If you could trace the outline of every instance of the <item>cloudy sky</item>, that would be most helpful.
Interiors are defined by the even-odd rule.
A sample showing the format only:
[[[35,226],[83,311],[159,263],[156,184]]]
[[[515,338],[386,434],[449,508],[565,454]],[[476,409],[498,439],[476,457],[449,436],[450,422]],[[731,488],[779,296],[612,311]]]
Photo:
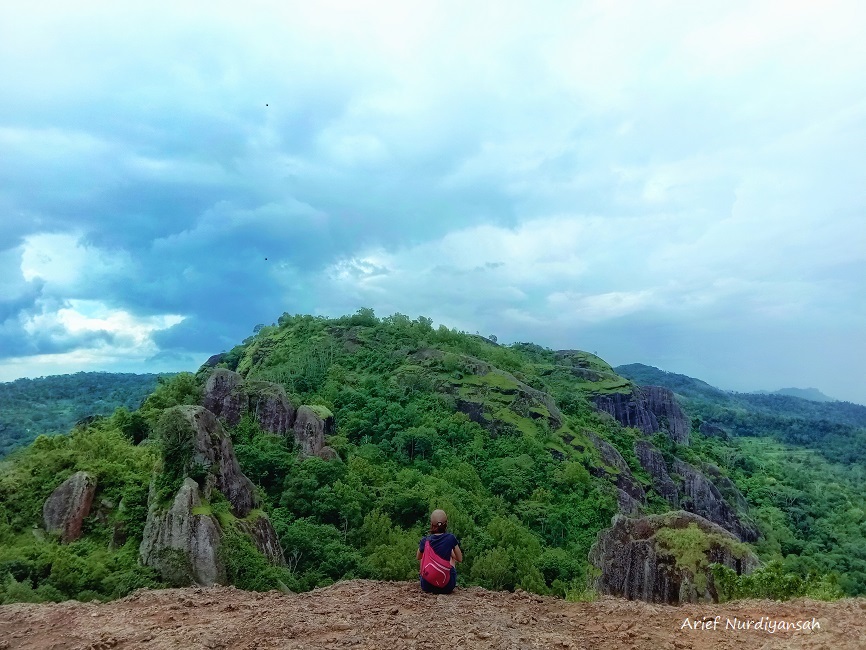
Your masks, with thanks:
[[[815,386],[835,398],[866,402],[866,3],[829,1],[621,2],[317,2],[4,2],[0,19],[0,380],[87,370],[153,371],[194,369],[210,354],[227,349],[284,312],[339,316],[369,305],[383,316],[397,311],[472,332],[596,352],[614,365],[640,361],[736,390]]]

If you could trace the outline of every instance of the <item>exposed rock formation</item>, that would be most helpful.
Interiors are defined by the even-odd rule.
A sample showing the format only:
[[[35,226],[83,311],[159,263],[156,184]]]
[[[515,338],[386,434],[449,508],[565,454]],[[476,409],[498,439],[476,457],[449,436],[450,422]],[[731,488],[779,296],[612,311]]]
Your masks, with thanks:
[[[598,410],[608,413],[624,426],[635,428],[646,434],[651,434],[660,430],[657,418],[646,407],[638,393],[631,392],[627,393],[616,392],[593,396],[592,400]]]
[[[456,408],[469,416],[471,420],[482,425],[494,436],[513,425],[513,416],[499,417],[497,411],[507,409],[519,417],[545,421],[553,431],[562,427],[564,418],[552,397],[547,393],[530,386],[510,373],[494,367],[487,362],[468,355],[457,355],[460,369],[455,374],[464,381],[451,384],[449,389],[455,396]],[[442,358],[447,355],[435,350],[422,350],[412,354],[417,359]]]
[[[613,519],[611,528],[600,532],[588,558],[601,572],[596,581],[596,588],[602,593],[638,600],[675,604],[685,602],[719,600],[709,566],[714,563],[723,564],[740,574],[752,572],[759,565],[757,557],[744,545],[739,543],[729,532],[697,515],[681,511],[633,518],[616,515]],[[694,548],[700,548],[704,553],[696,558],[693,553]],[[692,552],[684,553],[686,547]]]
[[[658,449],[646,440],[640,440],[635,443],[635,453],[641,465],[650,475],[654,489],[675,508],[679,506],[678,492],[677,487],[669,475],[664,457]]]
[[[299,407],[294,424],[294,434],[296,442],[306,455],[316,455],[323,449],[325,438],[333,432],[334,421],[333,416],[327,408],[320,406],[305,406]]]
[[[208,368],[216,367],[219,363],[223,362],[227,355],[225,352],[213,355],[207,359],[203,365],[203,367]]]
[[[597,395],[592,398],[596,408],[611,415],[624,426],[636,428],[648,435],[663,430],[677,443],[687,445],[689,441],[690,422],[676,401],[673,392],[666,388],[655,386],[638,387],[630,392],[617,392]]]
[[[703,473],[707,476],[718,489],[727,502],[735,508],[740,513],[747,513],[750,508],[744,496],[730,479],[722,474],[719,468],[715,465],[708,463],[703,463],[702,466]]]
[[[700,425],[699,430],[701,434],[707,437],[714,437],[728,440],[730,437],[729,433],[722,427],[708,422],[702,422]]]
[[[625,513],[634,513],[639,510],[639,506],[646,504],[646,496],[642,486],[633,476],[627,463],[618,450],[609,443],[588,430],[587,436],[599,452],[604,462],[614,470],[617,488],[632,500],[628,500],[621,496],[618,499],[621,511]]]
[[[268,560],[272,565],[285,566],[285,558],[277,536],[272,524],[269,519],[264,513],[260,513],[258,517],[252,516],[247,520],[239,520],[236,524],[237,528],[248,535],[252,540],[257,548]]]
[[[735,511],[724,498],[716,486],[705,476],[693,466],[679,459],[675,459],[672,469],[675,474],[679,476],[680,503],[682,508],[702,516],[729,531],[741,540],[750,542],[758,540],[758,533],[754,527],[743,522]]]
[[[623,490],[617,487],[617,501],[618,511],[622,514],[630,516],[639,516],[642,510],[643,503],[639,501]]]
[[[317,455],[321,458],[325,460],[340,460],[339,456],[336,451],[332,447],[328,446],[323,446]]]
[[[236,425],[245,413],[253,413],[263,430],[277,434],[284,434],[291,430],[295,417],[295,409],[281,385],[271,382],[246,380],[238,373],[222,368],[217,368],[211,372],[205,385],[203,400],[204,407],[218,416],[231,426]]]
[[[43,519],[46,530],[51,533],[58,533],[63,542],[69,542],[77,540],[81,535],[83,520],[89,515],[96,489],[96,479],[86,472],[79,471],[67,479],[57,487],[43,505]]]
[[[141,561],[144,565],[156,568],[171,584],[180,585],[193,583],[206,586],[226,583],[225,567],[219,557],[218,550],[221,538],[221,530],[217,519],[208,512],[203,512],[199,486],[192,478],[186,478],[174,498],[171,507],[165,511],[151,504],[139,552]]]
[[[665,430],[672,439],[679,444],[688,445],[689,441],[690,422],[678,403],[672,391],[667,388],[656,386],[645,386],[640,389],[640,394],[649,411],[656,417],[661,430]]]
[[[190,448],[188,459],[180,459],[184,475],[182,484],[171,500],[171,505],[160,503],[154,483],[150,488],[148,517],[139,551],[142,563],[159,569],[165,578],[174,584],[193,583],[207,585],[225,583],[225,570],[219,558],[218,550],[225,531],[211,508],[211,501],[224,497],[233,516],[222,522],[248,535],[260,551],[274,564],[284,564],[284,558],[272,525],[265,514],[258,510],[259,500],[253,484],[240,470],[231,441],[216,416],[205,408],[196,406],[180,406],[167,410],[162,415],[180,436],[188,436],[188,444],[178,446]],[[189,475],[195,474],[197,481]]]
[[[233,516],[244,517],[254,508],[258,506],[258,500],[253,483],[242,473],[236,458],[231,440],[214,414],[202,407],[194,406],[179,406],[168,410],[162,417],[180,417],[185,421],[192,437],[192,452],[186,472],[191,472],[195,467],[199,472],[206,471],[206,482],[204,488],[206,492],[206,498],[214,487],[218,489],[230,503]]]

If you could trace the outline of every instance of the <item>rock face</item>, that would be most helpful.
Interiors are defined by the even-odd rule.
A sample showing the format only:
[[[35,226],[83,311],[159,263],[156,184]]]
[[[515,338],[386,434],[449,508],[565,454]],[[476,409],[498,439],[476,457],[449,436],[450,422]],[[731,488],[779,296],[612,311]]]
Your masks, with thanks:
[[[745,546],[739,543],[729,532],[697,515],[682,511],[634,518],[617,515],[613,519],[611,528],[600,532],[589,556],[590,561],[601,571],[595,586],[602,593],[637,600],[672,604],[701,601],[717,601],[718,597],[709,566],[714,563],[723,564],[740,574],[752,572],[759,564],[757,557]],[[697,547],[703,550],[702,556],[682,552],[681,538],[691,548]]]
[[[155,484],[151,485],[148,507],[148,515],[139,552],[142,563],[158,569],[166,580],[173,584],[191,584],[208,585],[226,583],[225,569],[219,555],[219,548],[226,531],[224,525],[248,535],[260,552],[274,564],[284,564],[284,557],[271,522],[258,508],[260,504],[254,485],[240,470],[231,441],[216,416],[205,408],[196,406],[180,406],[167,410],[162,415],[187,437],[191,454],[183,466],[184,475],[182,483],[169,504],[160,503]],[[223,497],[227,500],[232,516],[222,520],[212,511],[211,503]]]
[[[690,424],[688,419],[676,401],[673,392],[666,388],[655,386],[639,387],[630,392],[619,392],[597,395],[592,398],[596,408],[611,415],[624,426],[636,428],[648,435],[664,430],[672,439],[680,444],[688,445]]]
[[[77,540],[81,535],[83,520],[89,515],[96,489],[96,479],[85,472],[79,471],[67,479],[57,487],[43,505],[43,519],[46,530],[51,533],[59,533],[62,541],[66,543]]]
[[[701,434],[707,437],[714,437],[724,439],[726,440],[730,438],[729,434],[723,427],[707,422],[701,422],[699,430]]]
[[[639,511],[641,506],[646,504],[646,495],[640,483],[634,478],[627,463],[618,450],[609,443],[587,430],[587,436],[599,452],[604,462],[613,469],[616,479],[617,488],[626,496],[618,495],[618,501],[621,512],[633,514]]]
[[[294,434],[296,442],[301,448],[303,453],[307,455],[316,455],[323,450],[325,438],[333,432],[334,421],[333,416],[328,409],[320,406],[302,406],[298,409],[294,425]]]
[[[205,469],[207,473],[205,489],[208,493],[215,487],[224,495],[231,505],[232,514],[237,517],[245,517],[251,510],[259,505],[254,485],[241,471],[230,439],[215,415],[203,407],[191,406],[183,406],[172,409],[185,419],[193,434],[193,452],[191,457],[192,465]]]
[[[454,382],[445,390],[454,396],[457,410],[468,415],[470,419],[486,428],[494,437],[513,426],[513,416],[502,417],[502,411],[507,410],[520,417],[546,421],[550,429],[557,430],[563,426],[564,417],[550,395],[525,383],[509,372],[493,367],[490,363],[468,355],[458,355],[458,369],[455,374],[462,378],[466,375],[466,382]],[[412,354],[416,359],[441,358],[447,356],[437,350],[425,350]]]
[[[678,458],[674,459],[670,475],[663,454],[648,441],[641,440],[635,443],[635,452],[641,465],[650,475],[655,490],[673,506],[697,514],[722,527],[743,541],[756,541],[758,537],[757,530],[750,524],[744,522],[739,513],[748,513],[748,505],[744,497],[730,480],[722,474],[715,465],[706,464],[703,469],[713,478],[708,478],[703,472]]]
[[[218,553],[222,532],[216,517],[202,511],[202,504],[199,486],[192,478],[186,478],[175,496],[170,508],[166,510],[150,507],[139,552],[141,563],[158,569],[171,584],[180,585],[193,583],[205,586],[227,583],[225,569]]]
[[[244,414],[253,413],[262,429],[275,434],[285,434],[291,430],[295,417],[295,409],[281,385],[271,382],[245,380],[240,374],[223,368],[217,368],[211,372],[205,385],[203,400],[203,406],[232,426],[236,425]]]
[[[635,453],[641,465],[650,475],[654,489],[675,508],[679,506],[678,492],[677,487],[668,473],[666,463],[662,453],[648,441],[640,440],[635,443]]]
[[[640,393],[647,408],[656,418],[659,423],[660,429],[667,431],[670,437],[679,444],[688,445],[689,439],[690,424],[689,420],[677,402],[673,392],[667,388],[656,386],[645,386],[640,389]]]
[[[702,473],[691,465],[677,458],[672,467],[674,473],[680,477],[679,482],[680,503],[682,508],[705,518],[729,531],[741,540],[752,542],[758,540],[758,533],[754,527],[742,521],[735,510],[724,498],[717,487]]]

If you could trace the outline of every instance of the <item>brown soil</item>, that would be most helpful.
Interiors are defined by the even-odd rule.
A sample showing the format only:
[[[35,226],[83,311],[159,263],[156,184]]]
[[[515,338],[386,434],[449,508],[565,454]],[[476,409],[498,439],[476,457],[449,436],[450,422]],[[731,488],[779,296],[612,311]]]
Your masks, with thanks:
[[[745,601],[720,605],[668,606],[606,598],[590,603],[575,603],[523,593],[492,592],[479,588],[459,589],[449,596],[425,595],[413,584],[355,580],[302,594],[253,593],[225,587],[140,591],[118,601],[107,603],[14,604],[0,607],[0,649],[210,649],[225,648],[252,649],[337,648],[398,650],[414,648],[461,649],[587,648],[597,650],[628,648],[686,650],[757,648],[829,648],[835,650],[866,648],[866,599],[850,599],[829,603],[807,600],[785,602]],[[813,631],[726,629],[727,620],[757,623],[771,621],[817,621],[820,628]],[[683,628],[683,622],[710,620],[721,616],[717,630]]]

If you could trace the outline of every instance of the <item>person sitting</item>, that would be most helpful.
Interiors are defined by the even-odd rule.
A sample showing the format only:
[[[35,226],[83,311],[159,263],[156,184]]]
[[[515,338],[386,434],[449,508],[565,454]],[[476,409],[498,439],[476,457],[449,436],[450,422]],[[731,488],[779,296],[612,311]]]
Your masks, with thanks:
[[[452,592],[456,585],[457,575],[455,566],[457,562],[462,562],[463,556],[457,538],[451,533],[447,532],[447,515],[442,509],[433,510],[430,519],[430,534],[421,539],[416,556],[420,563],[419,575],[421,588],[424,592],[442,594],[447,594]]]

